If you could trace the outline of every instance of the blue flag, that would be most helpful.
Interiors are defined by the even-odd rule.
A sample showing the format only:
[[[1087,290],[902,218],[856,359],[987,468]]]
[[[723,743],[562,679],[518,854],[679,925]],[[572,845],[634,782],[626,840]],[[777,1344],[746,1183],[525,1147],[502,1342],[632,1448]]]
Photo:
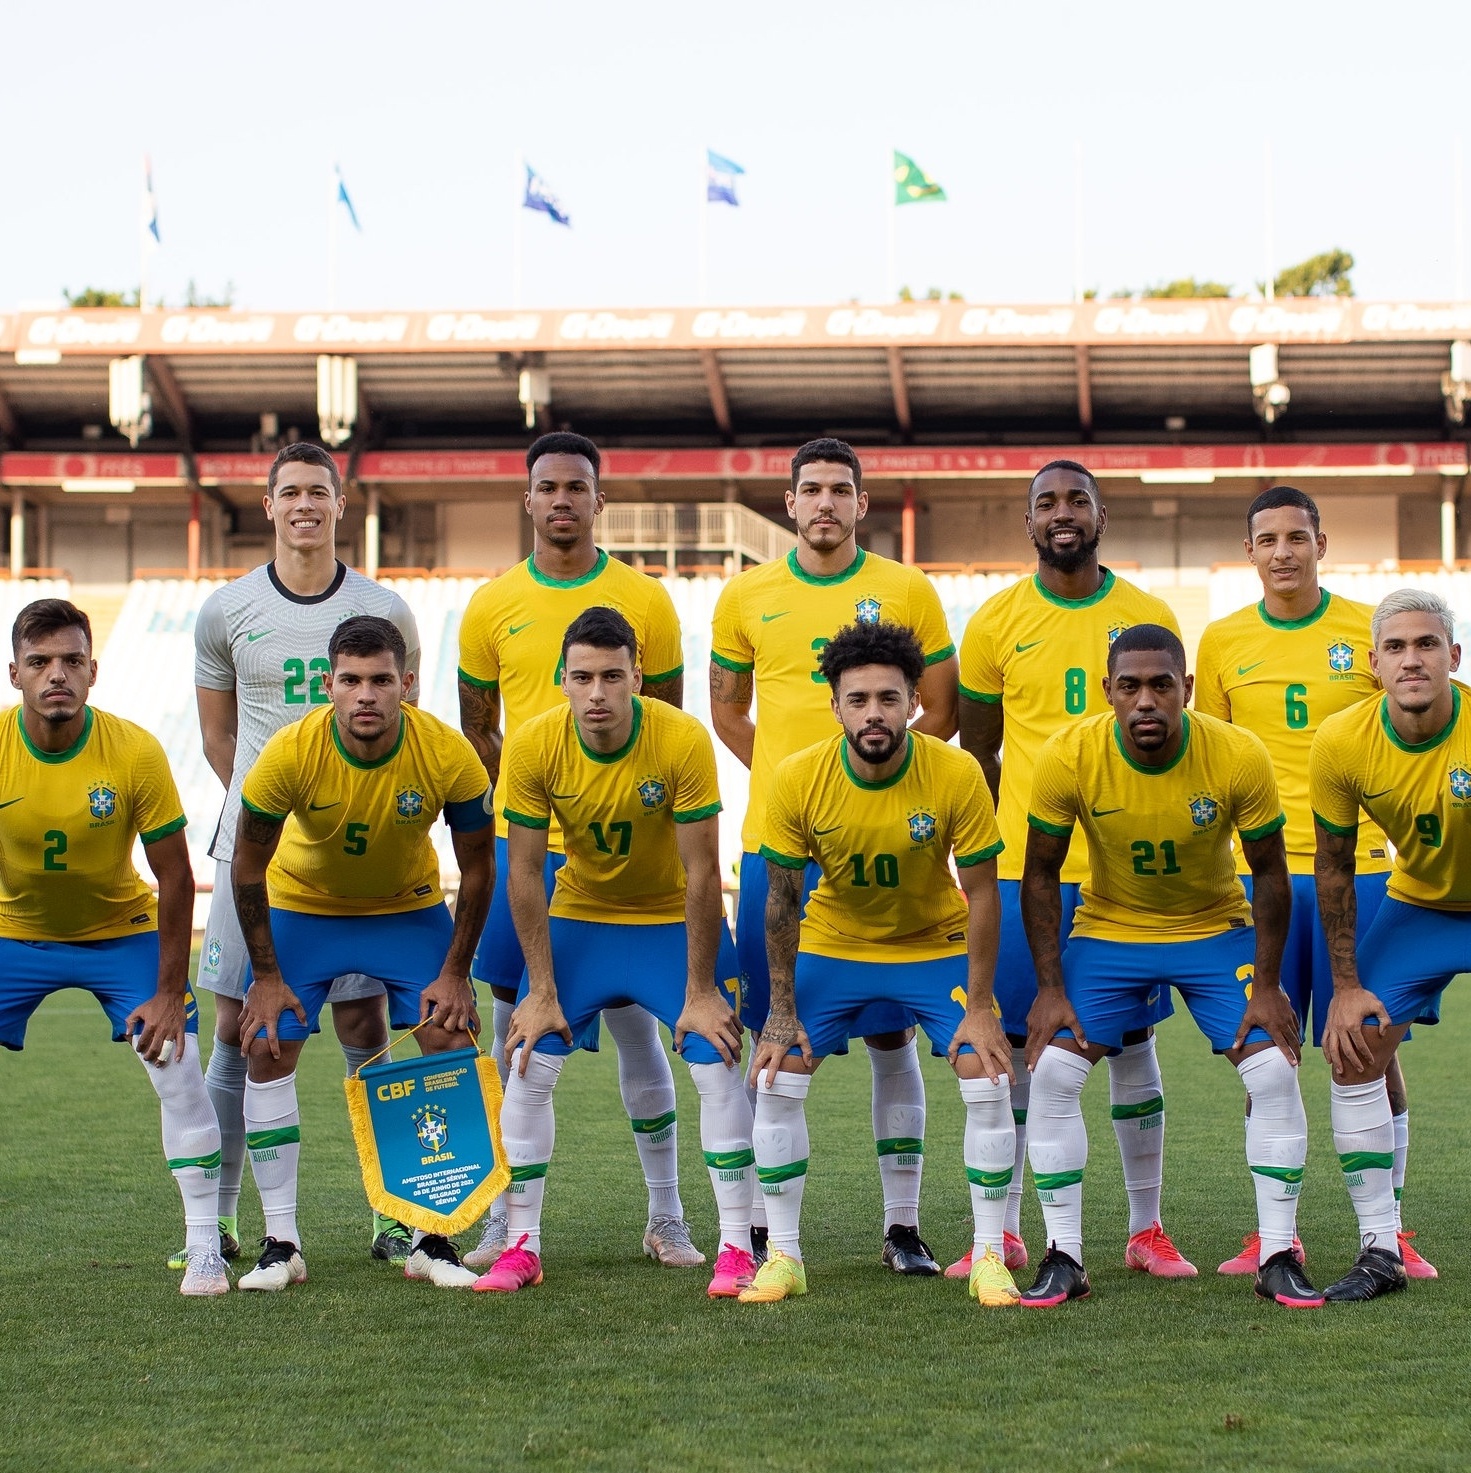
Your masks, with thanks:
[[[158,203],[152,179],[151,158],[145,154],[145,165],[143,211],[143,219],[144,227],[156,244],[161,243],[159,223]]]
[[[564,210],[556,196],[550,191],[544,179],[528,164],[526,168],[526,180],[523,208],[545,212],[555,223],[569,227],[571,223],[570,217]]]
[[[731,160],[707,148],[707,201],[712,202],[721,202],[736,206],[740,203],[737,194],[737,177],[745,173],[743,167]]]
[[[336,200],[345,206],[350,220],[355,230],[361,233],[361,227],[352,202],[345,185],[340,166],[334,165],[337,182]]]

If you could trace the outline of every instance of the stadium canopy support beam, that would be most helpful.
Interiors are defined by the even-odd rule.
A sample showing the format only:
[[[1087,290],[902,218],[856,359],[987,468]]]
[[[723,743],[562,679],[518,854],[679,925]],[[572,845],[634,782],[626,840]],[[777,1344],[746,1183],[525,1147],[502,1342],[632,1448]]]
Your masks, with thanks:
[[[904,565],[912,566],[916,559],[916,512],[914,487],[912,482],[906,481],[902,483],[903,499],[901,517],[901,560]]]
[[[902,351],[898,346],[890,346],[887,350],[887,363],[896,422],[905,438],[912,435],[912,416],[910,399],[905,372]]]
[[[190,580],[196,580],[199,576],[201,561],[201,494],[199,488],[191,486],[189,516],[187,531],[187,573]]]
[[[19,419],[4,392],[0,388],[0,440],[13,447],[20,445],[23,439]]]
[[[25,567],[24,556],[25,506],[23,489],[14,487],[11,494],[10,529],[10,575],[12,579],[21,579]]]
[[[381,562],[381,538],[380,493],[376,487],[370,487],[366,494],[366,512],[364,530],[364,569],[366,576],[373,579],[377,578]]]
[[[730,438],[733,434],[731,413],[726,385],[716,352],[712,349],[703,349],[699,354],[706,382],[713,417],[723,436]]]
[[[145,359],[148,377],[156,400],[181,443],[188,449],[193,448],[193,434],[192,415],[167,358],[159,356],[151,356]]]
[[[1448,570],[1454,568],[1457,560],[1458,529],[1457,524],[1457,504],[1463,478],[1458,476],[1443,475],[1441,483],[1441,564]]]
[[[1086,439],[1091,438],[1093,427],[1093,410],[1089,350],[1085,345],[1078,345],[1075,352],[1077,383],[1078,417],[1081,434]]]

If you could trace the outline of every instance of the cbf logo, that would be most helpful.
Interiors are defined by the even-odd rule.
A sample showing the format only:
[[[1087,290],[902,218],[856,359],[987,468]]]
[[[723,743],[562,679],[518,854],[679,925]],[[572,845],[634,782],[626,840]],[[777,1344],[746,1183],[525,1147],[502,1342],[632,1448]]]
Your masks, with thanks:
[[[861,624],[870,625],[879,623],[881,611],[881,601],[869,595],[858,601],[855,607],[856,620]]]
[[[398,794],[396,798],[396,810],[400,817],[410,820],[418,817],[422,812],[424,804],[424,797],[414,789],[406,789]]]
[[[222,944],[218,937],[211,937],[206,948],[205,961],[207,969],[213,972],[218,972],[222,958]]]
[[[1118,624],[1111,627],[1108,632],[1108,642],[1110,646],[1124,631],[1128,626],[1125,624]]]
[[[643,806],[650,809],[655,809],[664,803],[666,796],[666,785],[656,777],[648,777],[638,785],[637,791]]]
[[[1328,659],[1330,667],[1334,672],[1343,673],[1351,671],[1353,667],[1355,651],[1352,645],[1344,641],[1340,641],[1328,647]]]
[[[1462,800],[1471,799],[1471,772],[1461,766],[1450,768],[1449,778],[1452,795],[1455,799]]]
[[[917,811],[908,816],[909,833],[912,844],[922,845],[933,840],[936,834],[936,820],[929,812]]]
[[[438,1108],[423,1106],[413,1113],[418,1141],[427,1152],[439,1153],[448,1142],[448,1125],[446,1115]]]
[[[1207,828],[1216,822],[1219,815],[1219,806],[1213,798],[1206,794],[1196,795],[1190,804],[1189,809],[1193,824],[1201,828]]]
[[[115,791],[106,785],[98,783],[89,790],[89,805],[92,816],[98,820],[109,820],[115,815],[117,797]]]

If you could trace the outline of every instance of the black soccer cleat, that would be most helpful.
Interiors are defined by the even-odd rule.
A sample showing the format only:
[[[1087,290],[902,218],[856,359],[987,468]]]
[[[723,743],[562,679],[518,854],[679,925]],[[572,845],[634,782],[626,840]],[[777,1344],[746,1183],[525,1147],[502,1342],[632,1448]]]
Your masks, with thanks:
[[[881,1255],[883,1263],[897,1273],[912,1276],[937,1276],[942,1272],[930,1249],[919,1236],[916,1227],[903,1224],[894,1224],[886,1232]]]
[[[1274,1254],[1261,1264],[1255,1279],[1254,1290],[1257,1297],[1274,1302],[1286,1308],[1297,1309],[1322,1307],[1325,1295],[1314,1289],[1295,1255],[1295,1250],[1289,1247]]]
[[[1389,1250],[1365,1245],[1348,1273],[1324,1290],[1324,1299],[1335,1302],[1362,1302],[1390,1293],[1402,1291],[1407,1287],[1407,1279],[1401,1259]]]
[[[765,1225],[753,1225],[750,1232],[752,1258],[757,1269],[766,1262],[769,1252],[769,1228]]]
[[[1032,1286],[1021,1293],[1018,1303],[1023,1307],[1044,1308],[1058,1306],[1070,1300],[1088,1298],[1091,1294],[1091,1287],[1084,1267],[1053,1244],[1048,1247]]]

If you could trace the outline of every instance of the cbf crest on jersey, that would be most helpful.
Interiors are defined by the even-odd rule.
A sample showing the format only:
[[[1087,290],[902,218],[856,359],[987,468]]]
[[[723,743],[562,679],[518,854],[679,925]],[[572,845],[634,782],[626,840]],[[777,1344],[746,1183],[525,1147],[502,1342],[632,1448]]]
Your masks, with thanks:
[[[855,604],[855,615],[858,623],[866,625],[876,624],[880,621],[881,613],[881,600],[871,596],[865,596]]]
[[[667,794],[666,786],[663,781],[656,777],[648,777],[641,782],[637,789],[641,802],[647,809],[655,809],[661,806],[665,801]]]
[[[1108,642],[1111,647],[1114,642],[1125,630],[1129,626],[1123,623],[1119,623],[1110,627],[1108,631]]]
[[[1192,822],[1197,827],[1208,828],[1218,820],[1220,810],[1218,803],[1209,794],[1198,794],[1192,800],[1189,806]]]
[[[931,814],[921,810],[910,814],[908,818],[909,835],[912,843],[917,846],[928,843],[935,838],[937,827],[935,817]]]
[[[116,815],[117,797],[115,790],[99,782],[89,789],[89,808],[94,819],[107,821]]]
[[[1328,659],[1331,670],[1338,673],[1345,673],[1351,671],[1353,667],[1355,654],[1354,647],[1345,641],[1340,640],[1328,648]]]
[[[398,794],[395,801],[396,810],[400,817],[407,820],[418,818],[423,811],[424,803],[423,795],[412,789],[405,789]]]
[[[1449,774],[1450,787],[1453,798],[1460,800],[1466,800],[1471,799],[1471,772],[1463,767],[1457,766],[1451,768]]]

